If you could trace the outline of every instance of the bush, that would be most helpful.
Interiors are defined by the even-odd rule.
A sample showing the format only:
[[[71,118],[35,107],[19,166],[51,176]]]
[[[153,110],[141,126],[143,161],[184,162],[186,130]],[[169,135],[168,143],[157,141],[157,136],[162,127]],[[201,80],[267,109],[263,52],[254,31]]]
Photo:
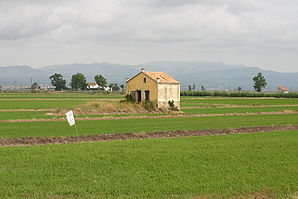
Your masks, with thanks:
[[[156,105],[152,102],[148,100],[145,101],[144,102],[143,100],[142,105],[145,109],[146,110],[149,112],[156,111],[157,109]]]
[[[125,94],[125,100],[121,100],[120,102],[122,103],[126,102],[131,103],[135,103],[135,99],[133,98],[131,94],[127,94],[126,96]]]
[[[168,101],[169,109],[173,111],[178,111],[179,110],[178,107],[175,106],[174,101],[174,100],[169,101],[171,100]]]

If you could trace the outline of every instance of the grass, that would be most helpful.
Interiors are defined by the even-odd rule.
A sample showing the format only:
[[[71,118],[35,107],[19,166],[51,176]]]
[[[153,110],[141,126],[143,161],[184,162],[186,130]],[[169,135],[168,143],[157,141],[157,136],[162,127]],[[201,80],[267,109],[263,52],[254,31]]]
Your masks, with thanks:
[[[213,98],[211,99],[207,98],[203,99],[184,99],[184,97],[181,101],[181,105],[184,106],[201,106],[201,103],[204,104],[208,103],[213,104],[222,104],[241,105],[288,105],[297,104],[298,106],[298,99],[280,98],[264,99],[260,98],[252,99],[246,99],[236,98],[238,99],[232,98],[224,98],[226,99],[221,98],[217,99]]]
[[[108,94],[97,92],[85,92],[87,93],[81,92],[75,92],[63,93],[53,92],[49,92],[47,93],[0,93],[0,98],[9,99],[13,99],[17,98],[20,99],[25,98],[23,99],[30,98],[41,98],[45,99],[50,98],[48,99],[57,98],[63,98],[61,99],[70,98],[82,98],[82,99],[86,98],[90,99],[91,98],[101,99],[110,98],[124,98],[124,94],[119,94],[117,91],[117,94],[112,94],[114,93]]]
[[[197,114],[214,114],[237,113],[248,113],[265,112],[294,111],[298,111],[298,106],[288,106],[290,107],[284,106],[286,107],[255,107],[233,108],[200,108],[186,109],[182,109],[183,112],[188,115]],[[5,120],[28,119],[46,119],[59,118],[63,118],[66,116],[62,115],[57,116],[53,115],[46,115],[47,112],[43,111],[18,111],[16,112],[0,112],[0,120]],[[91,114],[80,115],[76,114],[76,118],[89,118],[110,116],[115,117],[139,116],[156,116],[169,115],[164,113],[157,114],[159,113],[147,114],[115,114],[109,113],[111,114],[95,114],[89,115]]]
[[[0,148],[0,194],[2,198],[191,198],[206,197],[213,198],[242,197],[253,198],[258,195],[277,198],[284,198],[298,191],[298,131],[289,131],[288,132],[198,137],[108,142],[21,147],[12,147]]]
[[[15,112],[0,112],[0,120],[8,120],[25,119],[48,119],[55,118],[55,116],[52,116],[44,115],[48,112],[40,111],[19,111]]]
[[[3,100],[1,101],[0,102],[0,109],[45,109],[64,108],[68,108],[82,104],[86,103],[89,101],[81,100],[10,100]]]
[[[160,118],[132,119],[110,120],[86,121],[77,121],[78,134],[82,135],[87,134],[106,134],[110,133],[141,132],[166,131],[177,130],[186,130],[209,129],[235,128],[239,127],[258,126],[284,125],[289,124],[298,124],[298,114],[286,114],[284,115],[275,115],[231,116],[205,117],[170,118]],[[68,126],[67,122],[18,122],[17,123],[1,122],[0,131],[0,137],[13,137],[36,136],[65,136],[76,135],[74,128]]]
[[[225,108],[200,108],[186,109],[182,109],[183,112],[187,114],[216,114],[235,113],[249,113],[266,112],[270,112],[289,111],[298,111],[298,106],[288,106],[283,107],[245,107],[241,108],[237,107]]]

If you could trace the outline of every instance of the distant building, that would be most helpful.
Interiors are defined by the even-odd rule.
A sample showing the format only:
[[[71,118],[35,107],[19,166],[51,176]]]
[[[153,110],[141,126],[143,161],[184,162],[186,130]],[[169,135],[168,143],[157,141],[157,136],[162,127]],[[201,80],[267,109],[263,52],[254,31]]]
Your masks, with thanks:
[[[96,83],[87,83],[87,89],[91,89],[89,90],[94,89],[99,89],[99,85]]]
[[[180,109],[180,83],[165,72],[151,72],[141,69],[141,72],[131,78],[126,80],[126,93],[131,94],[134,99],[138,102],[149,100],[156,104],[160,108],[168,108],[169,106],[168,101],[174,101],[174,105]]]
[[[282,86],[280,86],[276,89],[278,89],[278,92],[289,93],[289,89]]]

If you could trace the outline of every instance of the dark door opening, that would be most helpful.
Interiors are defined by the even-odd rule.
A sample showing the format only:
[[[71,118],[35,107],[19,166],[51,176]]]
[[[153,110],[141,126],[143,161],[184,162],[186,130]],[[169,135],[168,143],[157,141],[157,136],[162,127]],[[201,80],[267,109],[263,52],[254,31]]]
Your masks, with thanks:
[[[142,91],[138,90],[136,92],[136,98],[137,102],[141,102],[141,92]]]
[[[145,91],[145,100],[148,101],[150,100],[150,91]]]

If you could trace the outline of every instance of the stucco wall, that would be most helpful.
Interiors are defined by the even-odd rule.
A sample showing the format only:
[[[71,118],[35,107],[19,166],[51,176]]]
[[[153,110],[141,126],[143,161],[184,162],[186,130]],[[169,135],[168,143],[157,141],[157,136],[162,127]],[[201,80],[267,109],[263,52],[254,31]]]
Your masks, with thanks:
[[[129,81],[127,82],[126,87],[126,94],[130,94],[131,92],[132,91],[141,90],[142,102],[145,98],[145,91],[150,91],[150,101],[157,104],[157,83],[153,80],[144,74],[142,73],[139,74]],[[146,78],[146,83],[144,83],[144,78]]]
[[[180,109],[180,85],[178,84],[158,84],[158,107],[163,108],[169,107],[168,105],[168,101],[174,100],[174,105]]]

